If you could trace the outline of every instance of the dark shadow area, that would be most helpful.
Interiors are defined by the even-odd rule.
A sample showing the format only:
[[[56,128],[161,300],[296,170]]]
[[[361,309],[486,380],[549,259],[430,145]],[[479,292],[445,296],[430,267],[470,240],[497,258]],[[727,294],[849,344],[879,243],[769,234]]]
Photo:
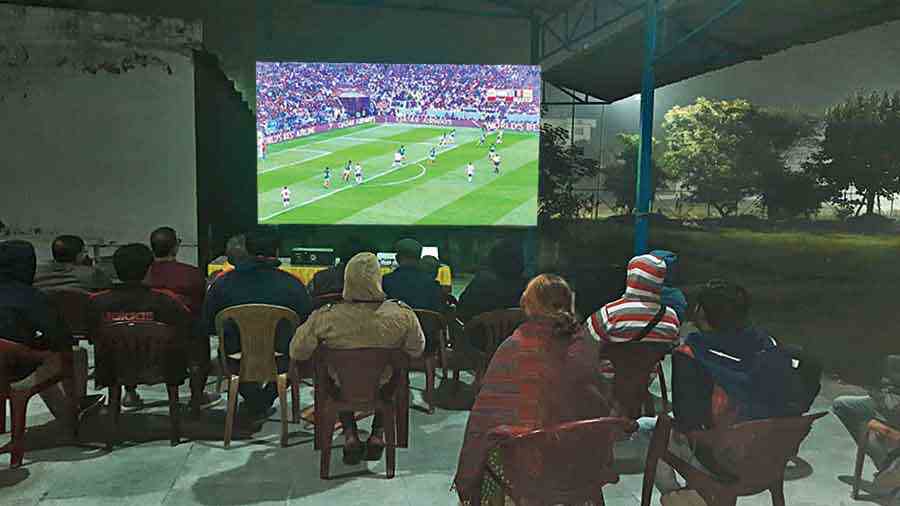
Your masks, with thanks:
[[[866,502],[876,504],[883,506],[890,506],[893,502],[893,494],[880,494],[876,492],[873,482],[863,479],[860,483],[860,496],[854,501],[861,502]],[[854,477],[849,475],[842,475],[837,477],[838,480],[852,487],[854,482]]]
[[[31,474],[29,470],[25,468],[19,468],[17,469],[4,469],[0,474],[0,489],[14,486],[26,480]]]

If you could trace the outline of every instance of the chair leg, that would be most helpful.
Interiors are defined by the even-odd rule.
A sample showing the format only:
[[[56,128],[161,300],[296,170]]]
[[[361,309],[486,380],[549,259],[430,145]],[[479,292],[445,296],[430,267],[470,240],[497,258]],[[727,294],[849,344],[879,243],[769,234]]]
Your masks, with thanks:
[[[396,428],[396,412],[393,406],[384,410],[382,414],[384,429],[385,440],[386,472],[387,479],[391,479],[395,476],[397,439]]]
[[[773,506],[785,506],[785,500],[783,488],[783,476],[770,490]]]
[[[436,374],[435,359],[433,356],[425,357],[426,389],[425,387],[424,399],[427,405],[429,414],[433,414],[435,410],[433,403],[434,401],[435,376]]]
[[[181,422],[180,417],[178,385],[167,385],[168,400],[169,404],[170,427],[170,445],[174,447],[179,444],[181,432]]]
[[[8,399],[4,397],[0,399],[0,434],[6,433],[6,417],[7,405]]]
[[[300,393],[301,381],[299,372],[293,361],[289,371],[289,380],[291,392],[291,422],[296,424],[301,422],[301,416]]]
[[[400,389],[398,395],[399,397],[396,403],[397,411],[395,415],[396,419],[398,446],[402,448],[409,448],[409,408],[410,400],[409,387]]]
[[[119,420],[121,412],[121,405],[122,389],[121,385],[115,384],[108,387],[109,411],[110,427],[107,436],[106,450],[111,451],[116,443],[120,442],[119,435]]]
[[[320,466],[320,478],[324,480],[329,480],[331,458],[332,446],[336,414],[328,409],[320,409],[323,407],[318,405],[316,415],[317,421],[316,426],[319,436]]]
[[[657,366],[657,370],[660,387],[660,391],[662,399],[662,403],[663,413],[669,414],[670,410],[670,405],[668,397],[667,387],[666,383],[663,369],[661,361]]]
[[[10,468],[18,468],[23,464],[25,449],[25,427],[27,418],[26,414],[29,397],[24,393],[20,394],[13,394],[10,399],[11,407],[11,419],[12,417],[11,429],[12,435],[10,443]]]
[[[277,389],[280,403],[281,433],[280,443],[282,447],[286,447],[288,444],[288,418],[287,413],[288,409],[286,392],[288,379],[286,374],[279,374],[277,377]]]
[[[861,486],[862,473],[865,460],[868,442],[870,435],[870,431],[866,430],[858,444],[857,455],[855,465],[853,485],[851,497],[855,500],[858,499],[860,484]]]
[[[667,417],[660,417],[652,435],[645,464],[642,489],[641,506],[650,506],[655,482],[655,476],[659,460],[665,453],[668,447],[671,427]]]
[[[233,427],[238,395],[239,377],[230,375],[228,379],[228,384],[229,388],[228,395],[228,406],[225,425],[224,442],[224,447],[229,448],[231,443]]]

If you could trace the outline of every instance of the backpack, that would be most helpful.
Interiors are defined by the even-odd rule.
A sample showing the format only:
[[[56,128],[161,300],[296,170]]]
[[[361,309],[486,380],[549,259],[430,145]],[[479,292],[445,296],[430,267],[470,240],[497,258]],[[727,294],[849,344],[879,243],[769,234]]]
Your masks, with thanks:
[[[769,346],[756,353],[749,362],[747,370],[751,386],[749,396],[749,402],[742,414],[749,419],[756,419],[804,415],[810,409],[821,388],[822,365],[820,361],[800,348],[780,345],[771,340]]]

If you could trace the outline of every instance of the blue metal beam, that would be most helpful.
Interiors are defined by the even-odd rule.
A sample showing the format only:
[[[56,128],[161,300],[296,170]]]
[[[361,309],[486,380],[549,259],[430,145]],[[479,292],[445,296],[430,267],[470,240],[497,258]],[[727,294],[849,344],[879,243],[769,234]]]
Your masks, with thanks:
[[[658,61],[663,59],[670,55],[675,51],[698,35],[709,29],[712,25],[733,12],[743,5],[744,0],[732,0],[732,2],[720,12],[712,16],[699,26],[682,37],[660,55],[656,56],[654,61]]]
[[[658,21],[658,0],[645,0],[645,51],[643,65],[640,120],[641,137],[637,171],[635,210],[634,255],[641,255],[648,252],[649,219],[651,200],[653,191],[652,178],[652,157],[655,90],[655,68]]]

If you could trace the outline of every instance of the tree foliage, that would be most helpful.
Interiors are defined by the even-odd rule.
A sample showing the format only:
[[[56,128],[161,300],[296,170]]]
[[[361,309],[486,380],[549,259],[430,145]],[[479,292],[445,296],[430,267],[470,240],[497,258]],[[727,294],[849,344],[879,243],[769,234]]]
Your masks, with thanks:
[[[589,196],[581,196],[575,190],[575,184],[583,178],[594,177],[598,174],[599,164],[596,160],[585,158],[577,153],[576,148],[569,143],[569,134],[566,129],[545,124],[541,126],[540,179],[539,219],[543,222],[550,220],[567,220],[577,218],[594,203]]]
[[[623,209],[626,214],[630,214],[635,206],[638,163],[640,144],[640,135],[621,133],[616,136],[623,147],[619,154],[617,162],[599,169],[604,179],[603,188],[608,192],[615,198],[614,206],[619,209]],[[669,175],[657,162],[655,157],[652,161],[651,199],[655,198],[656,190],[671,179]],[[659,143],[654,139],[654,154]]]
[[[815,175],[827,190],[829,199],[840,208],[847,210],[855,207],[857,212],[864,207],[867,214],[874,214],[878,197],[887,197],[900,192],[900,91],[893,94],[872,92],[868,94],[860,93],[827,110],[825,118],[825,131],[817,150],[806,165],[806,170]],[[848,192],[855,188],[856,197]]]

